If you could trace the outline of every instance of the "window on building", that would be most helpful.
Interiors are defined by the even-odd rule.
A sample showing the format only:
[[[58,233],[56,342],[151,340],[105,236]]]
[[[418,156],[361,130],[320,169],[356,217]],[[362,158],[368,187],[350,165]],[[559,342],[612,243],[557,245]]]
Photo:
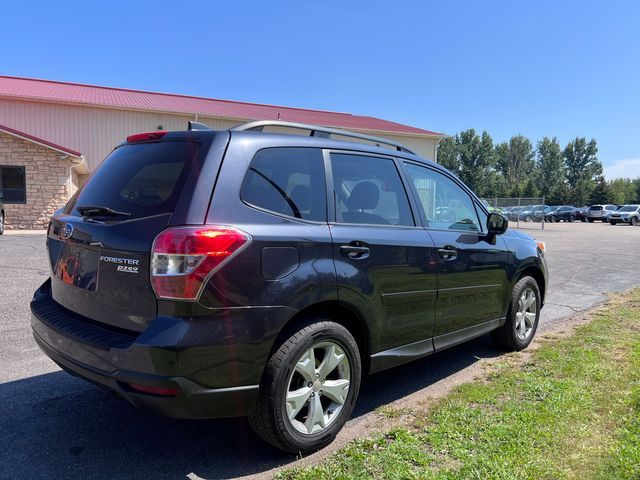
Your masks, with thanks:
[[[26,203],[26,191],[25,168],[24,166],[0,166],[0,191],[2,194],[2,202],[9,204],[9,203],[20,204]]]
[[[326,189],[322,153],[320,149],[310,148],[268,148],[258,152],[252,161],[242,187],[241,194],[242,199],[250,205],[282,215],[312,221],[326,221]]]

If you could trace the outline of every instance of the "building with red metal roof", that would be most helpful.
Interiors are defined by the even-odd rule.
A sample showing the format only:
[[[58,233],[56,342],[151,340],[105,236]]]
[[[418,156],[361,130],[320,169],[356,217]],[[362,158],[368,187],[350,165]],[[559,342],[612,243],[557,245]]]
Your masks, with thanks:
[[[69,183],[65,196],[71,195],[112,149],[132,133],[157,130],[184,130],[189,119],[208,124],[212,129],[226,129],[243,122],[254,120],[281,120],[343,129],[384,137],[403,144],[423,157],[435,160],[437,155],[437,145],[444,135],[436,132],[369,116],[304,108],[299,108],[163,93],[0,75],[0,126],[0,135],[21,139],[66,156],[69,166],[69,179],[58,179]],[[15,164],[15,159],[8,158],[11,153],[0,150],[0,164]],[[37,166],[25,165],[25,192],[29,187],[30,171]],[[21,221],[26,226],[40,225]],[[9,227],[12,220],[8,214]]]

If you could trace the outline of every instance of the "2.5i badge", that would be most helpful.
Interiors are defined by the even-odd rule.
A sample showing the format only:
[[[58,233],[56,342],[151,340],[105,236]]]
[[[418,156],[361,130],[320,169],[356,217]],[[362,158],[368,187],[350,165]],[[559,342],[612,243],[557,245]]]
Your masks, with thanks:
[[[104,256],[100,256],[100,261],[117,265],[116,269],[118,272],[133,273],[137,274],[139,270],[139,260],[135,259],[119,257]]]

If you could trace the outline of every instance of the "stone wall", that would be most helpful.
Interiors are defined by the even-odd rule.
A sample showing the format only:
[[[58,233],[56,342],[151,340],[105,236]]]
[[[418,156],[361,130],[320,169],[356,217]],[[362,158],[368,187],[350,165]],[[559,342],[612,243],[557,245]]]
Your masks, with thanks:
[[[67,202],[72,189],[70,161],[69,157],[63,158],[61,153],[43,146],[0,132],[0,165],[13,165],[25,167],[26,186],[26,204],[13,204],[5,203],[6,223],[7,229],[45,229],[53,213]]]

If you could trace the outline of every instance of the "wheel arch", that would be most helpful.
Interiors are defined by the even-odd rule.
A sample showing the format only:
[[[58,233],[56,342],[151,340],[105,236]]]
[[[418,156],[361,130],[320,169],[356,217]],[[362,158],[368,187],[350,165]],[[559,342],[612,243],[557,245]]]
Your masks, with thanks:
[[[543,272],[539,266],[530,265],[525,268],[517,274],[515,278],[513,283],[514,285],[523,278],[527,276],[533,277],[538,285],[542,298],[543,304],[545,299],[546,293],[546,281],[545,276]]]
[[[370,361],[370,348],[371,342],[369,329],[361,313],[356,308],[343,302],[335,300],[321,302],[308,306],[298,312],[284,325],[273,344],[270,352],[269,357],[294,333],[301,328],[308,319],[316,317],[330,320],[341,325],[349,331],[354,338],[358,346],[362,364],[363,376],[369,371]]]

